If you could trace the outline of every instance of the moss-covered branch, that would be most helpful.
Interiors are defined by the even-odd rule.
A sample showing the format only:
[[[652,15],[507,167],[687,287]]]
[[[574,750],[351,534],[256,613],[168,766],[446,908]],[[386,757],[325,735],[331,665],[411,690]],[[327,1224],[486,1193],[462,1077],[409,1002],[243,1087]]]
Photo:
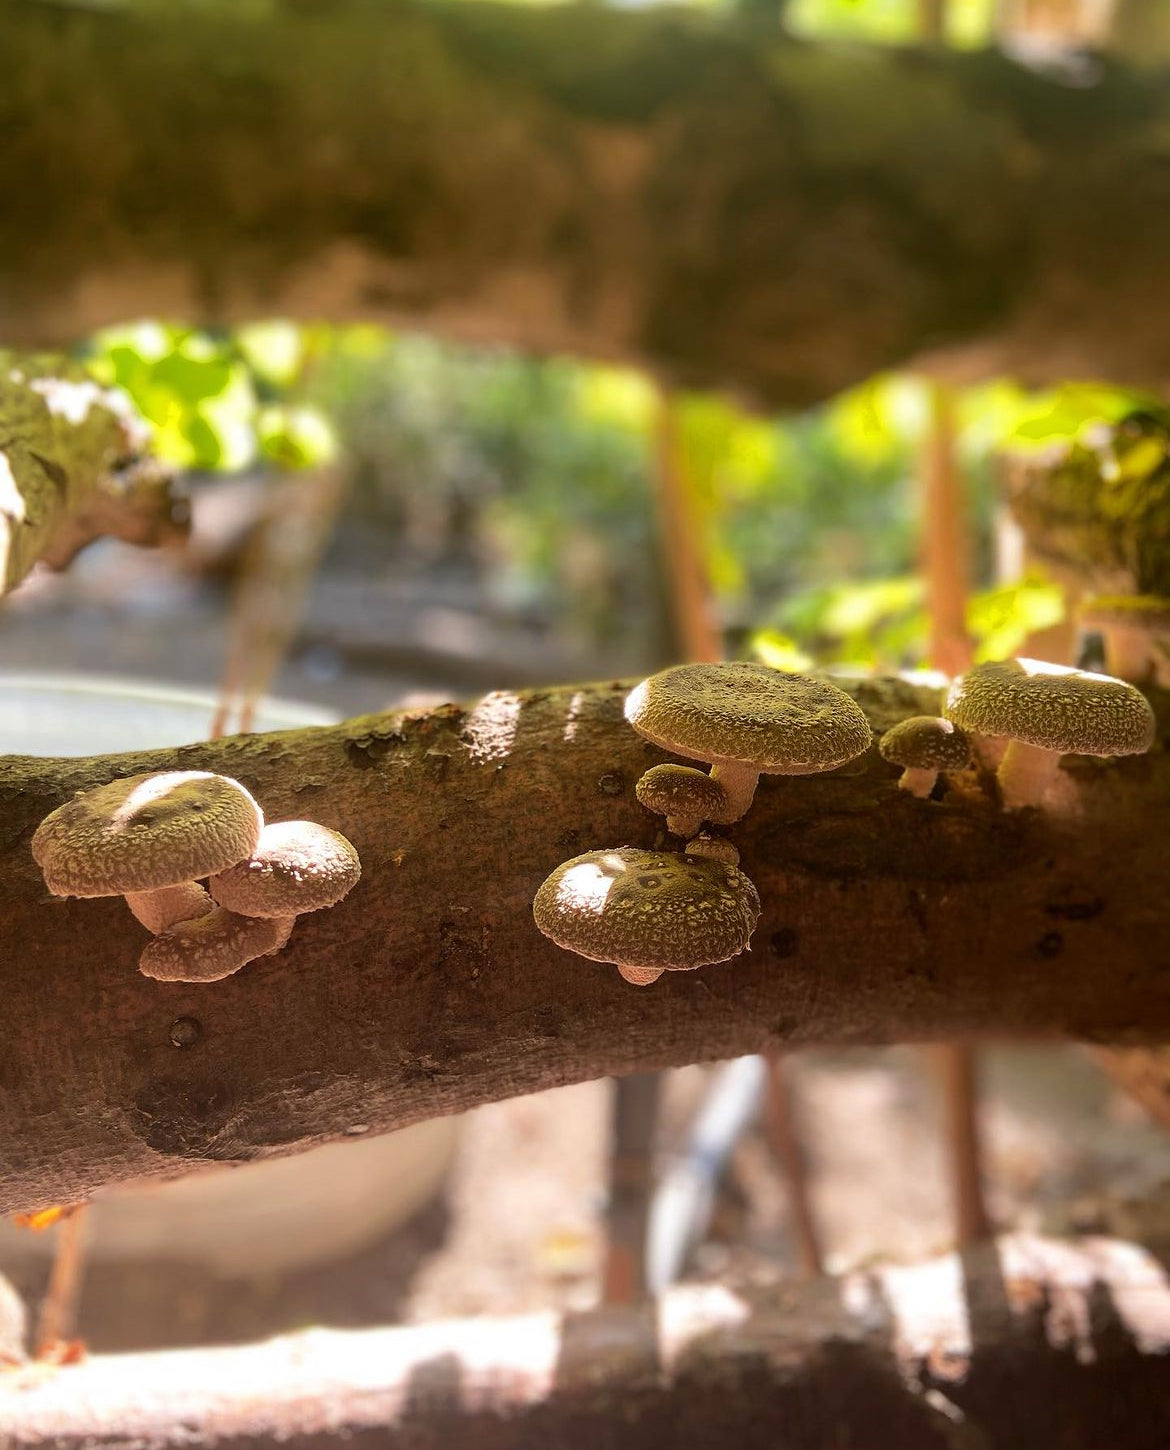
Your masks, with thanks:
[[[1001,57],[794,44],[775,32],[682,11],[341,0],[268,6],[217,0],[196,6],[7,5],[0,24],[8,81],[0,98],[0,337],[11,343],[73,338],[101,323],[147,314],[218,320],[276,314],[407,322],[476,339],[651,363],[675,381],[737,388],[773,404],[804,404],[891,365],[930,357],[968,375],[1017,370],[1038,378],[1086,374],[1161,382],[1170,371],[1170,338],[1157,305],[1170,237],[1170,94],[1160,78],[1104,71],[1089,85],[1036,76]]]
[[[939,802],[912,799],[875,751],[830,775],[764,780],[749,816],[731,830],[765,906],[749,955],[633,989],[613,970],[564,953],[535,932],[530,905],[539,882],[560,860],[598,846],[653,843],[660,824],[633,797],[637,776],[664,756],[623,723],[621,685],[493,695],[471,708],[363,718],[332,729],[239,738],[146,755],[71,761],[7,758],[0,774],[0,1212],[71,1200],[133,1176],[286,1152],[357,1129],[376,1131],[570,1081],[806,1043],[877,1043],[987,1034],[1030,1034],[1132,1044],[1170,1041],[1170,902],[1162,837],[1170,806],[1170,763],[1161,751],[1119,762],[1072,762],[1083,814],[1061,825],[1026,812],[1007,817],[972,770]],[[363,880],[341,906],[300,919],[286,950],[214,985],[158,984],[135,970],[147,936],[120,900],[62,901],[49,897],[28,850],[35,825],[73,791],[124,773],[171,767],[219,769],[247,784],[272,818],[306,816],[345,832],[362,855]],[[937,706],[937,692],[890,679],[855,687],[875,729]]]
[[[123,393],[98,386],[81,368],[60,357],[40,357],[0,352],[0,596],[16,586],[40,558],[59,569],[95,537],[108,533],[139,544],[163,544],[183,537],[187,520],[186,506],[173,492],[173,477],[150,457],[148,431]]]

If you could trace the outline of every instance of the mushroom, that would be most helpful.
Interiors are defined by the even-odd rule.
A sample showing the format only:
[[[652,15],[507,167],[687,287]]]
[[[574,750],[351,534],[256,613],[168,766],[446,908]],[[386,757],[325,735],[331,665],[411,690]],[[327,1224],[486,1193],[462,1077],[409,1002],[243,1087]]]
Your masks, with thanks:
[[[558,866],[541,885],[533,903],[533,916],[538,929],[560,946],[590,960],[616,964],[625,979],[637,985],[648,985],[665,971],[692,969],[726,960],[746,949],[760,913],[759,897],[751,880],[735,867],[713,859],[622,847],[583,854]]]
[[[1116,756],[1144,753],[1154,740],[1154,715],[1144,696],[1131,685],[1114,678],[1027,658],[977,665],[952,684],[944,708],[945,716],[976,736],[1009,738],[998,772],[1001,797],[1007,810],[1042,804],[1047,789],[1054,783],[1061,756],[1067,753],[1100,756]]]
[[[719,825],[740,819],[750,807],[760,773],[809,774],[833,769],[867,750],[873,736],[863,711],[850,696],[826,681],[749,662],[678,665],[645,679],[627,696],[625,718],[643,736],[672,753],[711,763],[710,779],[722,786],[726,800],[719,813],[707,817]]]
[[[693,837],[704,820],[715,819],[727,809],[728,799],[723,787],[704,772],[695,768],[676,764],[661,764],[648,769],[638,781],[635,788],[636,797],[643,806],[666,817],[667,831],[685,837]]]
[[[914,716],[901,721],[882,735],[879,745],[879,753],[884,760],[904,768],[897,787],[921,799],[929,798],[941,770],[963,770],[971,761],[971,742],[965,731],[948,719],[928,716]]]
[[[80,794],[44,818],[33,837],[31,854],[42,868],[48,889],[56,895],[89,898],[127,894],[134,915],[153,931],[152,922],[172,921],[182,899],[170,895],[154,902],[150,897],[220,871],[249,854],[258,842],[264,821],[261,809],[246,789],[233,779],[207,772],[166,772],[119,779]],[[195,911],[204,899],[200,887],[184,900]]]
[[[251,918],[216,907],[201,917],[177,923],[154,938],[143,950],[139,964],[140,972],[159,981],[202,982],[216,981],[231,975],[254,959],[280,950],[288,940],[295,918]]]
[[[177,923],[201,917],[214,908],[214,903],[206,890],[195,882],[185,882],[180,884],[151,891],[125,893],[125,899],[134,917],[155,936]]]
[[[709,858],[734,866],[739,864],[740,854],[735,845],[727,839],[704,833],[696,836],[688,842],[684,849],[684,855]]]
[[[1096,596],[1086,601],[1080,611],[1080,623],[1085,628],[1099,632],[1103,636],[1106,668],[1111,674],[1134,683],[1144,683],[1152,677],[1162,687],[1170,686],[1170,599],[1152,595],[1132,596]]]
[[[269,918],[292,917],[332,906],[344,898],[360,878],[361,866],[356,850],[343,835],[312,821],[286,821],[265,825],[255,849],[227,869],[212,876],[208,884],[211,896],[218,905],[245,916]]]

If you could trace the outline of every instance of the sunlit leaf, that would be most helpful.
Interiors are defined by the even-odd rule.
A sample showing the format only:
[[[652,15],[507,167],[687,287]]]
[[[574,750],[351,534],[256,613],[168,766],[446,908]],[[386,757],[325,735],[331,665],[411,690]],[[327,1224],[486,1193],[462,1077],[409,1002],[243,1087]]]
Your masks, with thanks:
[[[257,420],[256,431],[262,455],[284,468],[293,469],[319,466],[334,459],[337,452],[337,439],[330,424],[320,411],[307,405],[291,408],[275,406],[262,410]]]
[[[752,654],[763,663],[775,669],[793,672],[809,670],[814,664],[812,657],[802,650],[792,638],[778,631],[767,629],[755,632],[750,638],[749,643]]]
[[[1036,579],[1029,579],[1018,583],[999,587],[972,596],[968,603],[966,614],[968,629],[977,642],[975,656],[977,662],[1008,658],[1016,654],[1028,636],[1061,623],[1065,616],[1065,601],[1063,592],[1057,585]]]
[[[285,389],[294,382],[301,367],[305,349],[301,330],[293,323],[277,320],[245,325],[236,332],[236,341],[245,361],[254,374],[266,382]]]

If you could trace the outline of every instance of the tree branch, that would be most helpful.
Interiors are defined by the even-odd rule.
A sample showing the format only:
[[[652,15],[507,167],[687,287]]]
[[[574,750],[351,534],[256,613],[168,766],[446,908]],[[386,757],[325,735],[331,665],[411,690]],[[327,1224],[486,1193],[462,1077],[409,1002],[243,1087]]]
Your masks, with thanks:
[[[830,1443],[870,1450],[968,1450],[1041,1444],[1072,1450],[1152,1450],[1170,1439],[1170,1287],[1156,1258],[1132,1245],[1102,1238],[1078,1244],[1021,1236],[919,1266],[888,1268],[779,1289],[683,1288],[644,1308],[606,1308],[557,1320],[551,1314],[347,1333],[317,1330],[251,1347],[100,1357],[28,1383],[20,1370],[7,1376],[17,1391],[0,1396],[0,1441],[12,1450],[80,1450],[94,1446],[166,1450],[192,1444],[235,1450],[318,1450],[339,1444],[357,1450],[570,1450],[599,1445],[621,1450],[656,1443],[687,1450],[734,1443],[746,1450],[818,1450]]]
[[[148,455],[149,431],[123,393],[99,386],[77,365],[59,357],[37,357],[0,351],[0,596],[16,586],[40,558],[55,568],[64,568],[81,548],[103,533],[141,544],[169,544],[185,538],[188,515],[186,504],[175,495],[173,475]]]
[[[632,989],[611,969],[564,953],[535,932],[529,908],[538,883],[559,862],[588,848],[653,843],[660,822],[636,804],[633,787],[642,770],[665,758],[623,723],[624,685],[490,695],[472,708],[371,716],[328,729],[243,737],[148,754],[78,760],[0,759],[0,1213],[82,1198],[102,1185],[206,1162],[250,1160],[363,1130],[379,1131],[560,1083],[810,1043],[875,1043],[979,1035],[1039,1035],[1136,1044],[1170,1040],[1170,911],[1162,836],[1170,805],[1170,764],[1162,750],[1117,762],[1070,761],[1083,814],[1064,824],[1027,813],[1005,816],[972,771],[939,803],[911,799],[875,752],[827,776],[764,779],[751,813],[732,831],[765,905],[751,952],[735,961]],[[363,880],[341,906],[300,919],[287,950],[215,985],[158,984],[135,970],[146,935],[121,902],[49,898],[28,849],[36,824],[74,791],[122,774],[162,768],[210,768],[240,778],[274,819],[308,816],[347,834],[362,855]],[[904,716],[938,709],[939,692],[894,679],[851,685],[878,731]]]
[[[409,323],[478,340],[650,363],[674,383],[736,387],[772,405],[807,404],[892,365],[929,358],[962,377],[1015,371],[1040,380],[1085,374],[1160,383],[1170,370],[1170,337],[1152,306],[1170,241],[1169,92],[1162,79],[1103,69],[1070,85],[1039,77],[999,56],[796,44],[775,31],[674,11],[340,0],[263,9],[221,0],[192,7],[8,5],[0,24],[11,84],[0,101],[5,146],[0,154],[0,337],[54,343],[142,313],[217,321],[278,314]]]

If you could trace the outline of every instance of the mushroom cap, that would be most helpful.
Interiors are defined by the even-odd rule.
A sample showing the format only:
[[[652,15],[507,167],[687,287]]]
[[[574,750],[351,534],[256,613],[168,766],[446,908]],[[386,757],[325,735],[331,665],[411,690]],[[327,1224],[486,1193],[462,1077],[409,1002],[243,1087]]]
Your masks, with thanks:
[[[668,763],[652,767],[641,776],[635,787],[635,794],[639,802],[652,811],[670,816],[691,815],[706,819],[726,805],[726,793],[721,785],[704,772],[695,768]]]
[[[865,714],[848,694],[826,681],[749,662],[677,665],[644,680],[630,693],[625,706],[626,719],[640,734],[673,753],[712,763],[733,762],[767,773],[806,774],[829,770],[865,752],[873,737]]]
[[[702,833],[689,840],[684,849],[684,854],[688,856],[710,858],[733,866],[738,865],[740,858],[738,848],[729,840],[723,837]]]
[[[1150,749],[1156,723],[1149,703],[1137,688],[1113,677],[1026,658],[977,665],[952,684],[944,708],[946,717],[976,735],[1008,737],[1053,752],[1103,756],[1138,754]]]
[[[362,874],[357,851],[343,835],[312,821],[286,821],[266,825],[255,848],[245,858],[212,877],[208,884],[211,895],[218,904],[248,917],[290,917],[332,906],[347,895]]]
[[[1080,623],[1089,629],[1116,627],[1147,631],[1152,634],[1170,632],[1170,599],[1155,595],[1138,595],[1134,596],[1094,596],[1085,601],[1079,610]]]
[[[154,938],[144,949],[139,959],[139,968],[144,975],[162,981],[202,982],[219,980],[234,973],[252,960],[279,950],[287,941],[293,923],[287,919],[260,919],[246,917],[217,907],[201,917],[177,924]]]
[[[532,909],[538,929],[560,946],[592,960],[633,967],[687,970],[732,958],[746,948],[760,913],[759,897],[751,880],[735,867],[713,859],[622,847],[583,854],[558,866],[538,889]]]
[[[903,720],[882,735],[879,745],[879,752],[885,761],[910,769],[957,770],[966,766],[971,758],[971,741],[963,729],[948,719],[929,716],[915,716]]]
[[[218,872],[249,854],[258,842],[263,824],[263,812],[246,789],[236,781],[214,773],[178,771],[125,777],[81,794],[52,812],[39,826],[32,843],[32,855],[42,867],[49,890],[61,896],[98,897],[172,886]]]

